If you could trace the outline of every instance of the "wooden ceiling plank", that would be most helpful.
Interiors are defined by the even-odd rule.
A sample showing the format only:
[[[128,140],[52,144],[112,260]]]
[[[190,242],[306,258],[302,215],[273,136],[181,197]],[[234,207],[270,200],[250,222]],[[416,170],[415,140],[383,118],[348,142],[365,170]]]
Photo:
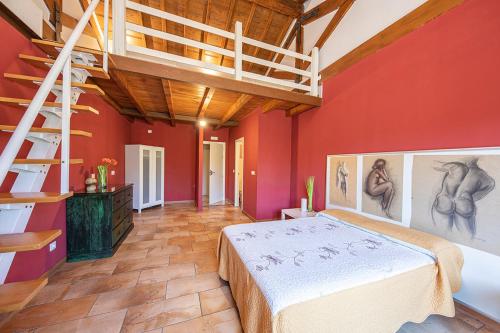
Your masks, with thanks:
[[[306,104],[316,106],[321,105],[322,98],[300,93],[263,85],[241,80],[239,81],[228,77],[206,74],[198,70],[177,67],[172,65],[147,61],[130,57],[120,56],[115,54],[110,56],[117,70],[122,71],[127,71],[148,76],[178,81],[198,84],[203,86],[246,94],[282,100],[290,102]]]
[[[345,0],[325,0],[325,1],[308,11],[301,15],[300,20],[304,26],[338,9]]]
[[[204,94],[199,107],[197,114],[197,118],[204,118],[205,115],[209,105],[215,92],[215,89],[206,87],[208,88],[205,88]]]
[[[176,119],[175,112],[173,106],[172,94],[170,81],[168,80],[163,79],[161,80],[165,99],[167,106],[170,119],[171,126],[175,126],[175,117]]]
[[[147,113],[147,112],[143,107],[140,102],[140,99],[135,96],[133,90],[129,88],[126,77],[125,76],[121,71],[115,70],[111,70],[110,73],[111,77],[118,86],[129,98],[132,103],[137,109],[141,113],[145,115],[146,117]],[[152,123],[152,121],[147,117],[145,118],[147,122]]]
[[[461,4],[465,0],[428,0],[423,4],[365,42],[335,62],[324,68],[321,72],[322,81],[339,73],[366,57],[372,54],[425,24],[436,17]]]
[[[263,114],[264,113],[274,110],[279,107],[279,105],[283,104],[284,102],[279,100],[271,99],[263,105],[262,110]]]
[[[220,128],[224,123],[231,119],[241,108],[245,106],[245,104],[249,102],[253,97],[252,95],[242,94],[231,106],[221,119],[219,125],[217,125],[216,129]]]
[[[287,111],[287,115],[289,116],[293,116],[304,112],[311,109],[312,107],[312,106],[304,104],[300,104],[296,106],[291,108]]]
[[[298,17],[301,15],[303,10],[301,2],[296,2],[292,4],[290,1],[286,3],[280,0],[247,0],[252,3],[271,10],[283,14],[287,16]]]
[[[210,16],[211,4],[211,0],[207,0],[207,1],[204,8],[203,18],[203,22],[204,24],[208,24]],[[201,31],[201,36],[200,40],[202,43],[206,43],[208,34],[204,31]],[[199,49],[198,58],[198,60],[203,60],[204,54],[204,49]]]
[[[176,121],[183,122],[196,123],[200,120],[196,117],[184,115],[176,115]],[[150,112],[147,116],[154,119],[166,120],[170,120],[170,116],[164,113]],[[122,115],[130,117],[144,118],[146,116],[140,113],[131,110],[127,110],[123,109],[121,113]],[[217,125],[221,122],[219,119],[207,118],[203,118],[207,123],[213,125]],[[238,121],[233,121],[231,120],[226,122],[223,126],[229,126],[233,127],[234,126],[238,126]]]

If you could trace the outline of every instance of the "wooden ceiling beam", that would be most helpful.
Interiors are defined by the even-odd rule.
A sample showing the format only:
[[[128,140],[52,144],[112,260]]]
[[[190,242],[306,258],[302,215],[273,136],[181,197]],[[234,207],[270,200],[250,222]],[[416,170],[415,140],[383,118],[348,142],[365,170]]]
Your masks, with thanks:
[[[99,22],[96,15],[92,15],[90,19],[89,23],[92,28],[94,32],[95,37],[98,43],[101,50],[104,50],[104,42],[102,37],[100,33]],[[84,12],[86,11],[89,5],[89,0],[79,0],[80,5]]]
[[[204,118],[209,105],[213,96],[215,92],[215,89],[206,87],[208,88],[205,88],[204,94],[199,106],[197,113],[197,118]]]
[[[208,24],[210,16],[211,4],[211,0],[207,0],[206,4],[204,8],[203,18],[203,22],[204,24]],[[201,31],[201,36],[200,40],[202,43],[206,43],[207,35],[208,35],[205,31]],[[204,53],[205,49],[199,49],[198,61],[199,60],[203,60]]]
[[[64,26],[72,30],[77,26],[78,20],[75,18],[63,12],[61,12],[61,20],[62,26]],[[90,37],[94,38],[96,37],[94,32],[91,26],[87,24],[84,29],[83,34],[84,34]]]
[[[301,22],[297,21],[291,31],[282,47],[282,48],[287,49],[288,49],[295,38],[300,27],[300,23]],[[281,53],[280,52],[274,61],[276,63],[281,63],[285,55]],[[271,68],[269,75],[270,77],[275,72],[275,68]]]
[[[168,110],[168,113],[170,117],[170,120],[171,126],[175,126],[175,121],[176,117],[174,109],[173,104],[172,94],[170,81],[163,79],[161,81],[164,95]]]
[[[277,109],[280,105],[284,103],[284,102],[279,100],[271,99],[263,105],[262,109],[262,113],[264,113]]]
[[[165,121],[169,121],[170,117],[168,114],[159,112],[149,112],[146,116],[152,119],[157,119]],[[134,110],[127,109],[123,109],[121,112],[122,115],[130,117],[145,118],[143,117],[147,117],[143,114]],[[176,115],[176,121],[183,122],[196,123],[200,120],[196,117],[184,115]],[[221,122],[219,119],[209,118],[204,118],[208,125],[217,125]],[[238,126],[239,122],[235,121],[227,121],[223,126],[227,127],[231,127]]]
[[[141,12],[141,19],[143,27],[152,28],[151,16],[148,14]],[[154,40],[152,36],[145,34],[144,33],[145,43],[146,43],[146,47],[150,49],[154,49]],[[139,2],[143,5],[150,7],[149,0],[142,0]]]
[[[206,74],[200,70],[183,68],[164,63],[149,62],[149,61],[114,54],[109,56],[115,67],[118,71],[126,71],[158,78],[190,83],[194,83],[208,87],[252,95],[282,100],[290,102],[306,104],[314,106],[321,106],[322,99],[317,97],[300,93],[254,83],[247,81],[239,81],[232,78],[223,76]]]
[[[130,89],[127,80],[125,76],[121,71],[115,70],[110,70],[110,76],[118,86],[127,96],[140,113],[146,116],[147,112],[141,104],[138,97],[134,95],[135,93],[133,89]],[[147,116],[146,118],[145,118],[147,122],[151,123],[151,121]]]
[[[345,0],[325,0],[325,1],[308,11],[304,13],[300,16],[300,20],[304,26],[338,9]]]
[[[322,81],[339,73],[358,62],[362,59],[372,54],[427,23],[429,21],[435,18],[462,3],[465,0],[428,0],[423,4],[365,42],[335,62],[324,68],[321,72]]]
[[[216,128],[217,129],[221,127],[224,123],[231,119],[241,108],[245,106],[245,104],[249,102],[253,97],[254,96],[243,94],[235,101],[237,102],[233,103],[226,113],[224,114]]]
[[[313,108],[312,106],[303,104],[299,104],[287,110],[287,116],[292,116],[297,115]]]
[[[231,0],[228,11],[228,18],[226,22],[225,29],[227,31],[231,31],[231,27],[235,12],[235,8],[236,0]],[[227,38],[223,38],[223,41],[221,46],[225,49],[227,49],[227,46],[229,41]],[[221,55],[219,63],[219,65],[222,65],[224,60],[224,55]]]
[[[273,15],[274,11],[269,11],[269,15],[267,19],[266,24],[262,32],[257,39],[258,40],[263,41],[269,30],[272,23]],[[253,50],[250,55],[254,57],[259,53],[260,48],[253,46]],[[255,63],[247,63],[247,70],[250,71],[254,64]],[[250,25],[251,24],[246,25],[249,27]]]

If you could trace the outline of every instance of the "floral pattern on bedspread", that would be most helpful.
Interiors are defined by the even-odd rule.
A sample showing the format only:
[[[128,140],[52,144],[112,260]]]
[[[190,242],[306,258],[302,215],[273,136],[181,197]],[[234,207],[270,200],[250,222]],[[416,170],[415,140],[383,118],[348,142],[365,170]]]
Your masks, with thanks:
[[[335,219],[327,215],[284,221],[263,222],[228,226],[223,231],[256,282],[267,301],[273,315],[288,306],[396,275],[433,263],[432,254],[425,250]]]

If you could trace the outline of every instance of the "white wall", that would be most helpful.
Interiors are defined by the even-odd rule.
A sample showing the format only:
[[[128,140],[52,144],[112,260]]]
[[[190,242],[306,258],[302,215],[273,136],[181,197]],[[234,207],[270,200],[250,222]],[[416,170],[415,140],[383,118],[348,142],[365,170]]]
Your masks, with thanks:
[[[41,38],[43,35],[43,20],[49,22],[50,12],[43,0],[0,0],[7,8],[11,11],[25,24],[31,29]]]

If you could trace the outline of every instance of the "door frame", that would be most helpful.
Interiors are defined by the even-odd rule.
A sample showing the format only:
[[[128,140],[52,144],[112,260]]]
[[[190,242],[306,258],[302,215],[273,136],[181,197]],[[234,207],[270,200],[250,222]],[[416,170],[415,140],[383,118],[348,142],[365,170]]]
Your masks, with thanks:
[[[239,169],[238,162],[238,148],[239,144],[241,144],[240,146],[243,150],[243,160],[241,173],[242,177],[242,186],[241,190],[242,194],[243,194],[244,183],[244,161],[245,157],[244,150],[244,137],[242,137],[235,140],[235,157],[234,190],[234,207],[239,207],[239,190],[240,190],[238,186],[238,173]],[[241,207],[239,208],[243,209],[244,203],[242,199],[241,203]],[[244,195],[243,195],[243,199],[244,199]]]
[[[217,144],[222,144],[223,148],[223,160],[222,162],[223,168],[222,180],[223,178],[222,191],[223,201],[226,201],[225,184],[226,186],[226,142],[212,141],[203,141],[203,144],[210,144],[208,145]],[[208,197],[210,193],[210,182],[209,180]]]

